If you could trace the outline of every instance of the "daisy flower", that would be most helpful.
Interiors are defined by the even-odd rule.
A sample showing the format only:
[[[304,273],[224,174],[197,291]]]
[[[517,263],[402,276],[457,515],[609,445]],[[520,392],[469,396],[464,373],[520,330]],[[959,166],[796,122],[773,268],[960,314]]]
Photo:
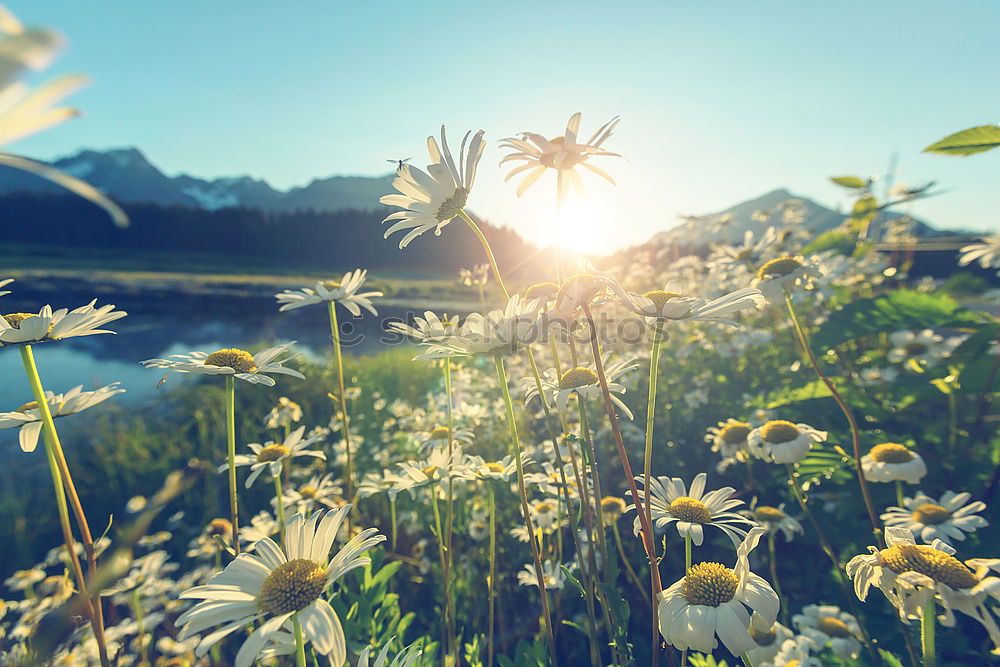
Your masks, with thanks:
[[[447,445],[450,436],[453,442],[459,442],[465,445],[472,445],[475,436],[472,431],[467,429],[449,429],[449,427],[439,425],[425,432],[418,434],[416,439],[422,451],[438,445]]]
[[[355,317],[360,316],[363,307],[377,317],[378,313],[371,302],[371,298],[384,296],[381,291],[357,292],[366,281],[367,270],[358,269],[344,274],[340,281],[319,281],[311,288],[302,288],[298,290],[286,290],[274,296],[281,305],[279,311],[287,311],[319,303],[330,302],[340,303]]]
[[[772,663],[786,640],[795,637],[795,632],[778,622],[774,622],[769,629],[759,618],[754,618],[752,614],[749,630],[749,634],[756,644],[755,648],[749,650],[746,654],[754,666],[763,666]]]
[[[347,658],[346,641],[339,617],[323,596],[333,583],[351,570],[368,565],[371,559],[361,555],[386,539],[373,528],[366,529],[352,539],[331,559],[329,555],[340,526],[349,509],[349,505],[336,512],[317,512],[308,519],[298,514],[287,524],[285,544],[281,547],[267,537],[257,542],[252,553],[242,553],[222,571],[212,576],[205,585],[192,588],[181,594],[180,599],[201,600],[178,618],[181,641],[217,625],[222,627],[202,637],[195,652],[200,658],[221,639],[259,620],[260,624],[244,641],[235,660],[236,667],[247,667],[253,663],[272,635],[296,623],[317,652],[329,658],[332,664],[343,664]]]
[[[446,447],[437,447],[431,450],[427,458],[423,460],[401,462],[397,464],[400,471],[398,484],[396,488],[397,492],[404,490],[412,490],[431,484],[437,484],[451,477],[462,477],[466,476],[469,465],[460,445],[456,443],[450,456]]]
[[[811,655],[813,648],[812,640],[802,635],[786,639],[781,645],[773,660],[774,667],[824,667],[823,661],[819,658]]]
[[[886,526],[906,528],[915,535],[919,535],[922,542],[931,544],[936,538],[947,544],[951,544],[953,540],[963,541],[967,533],[971,533],[988,525],[987,520],[977,514],[986,509],[986,504],[981,501],[970,502],[971,494],[967,492],[957,493],[948,490],[937,500],[919,491],[914,498],[904,498],[902,507],[890,507],[880,517]]]
[[[991,571],[1000,571],[1000,559],[970,559],[963,563],[954,557],[955,549],[937,539],[930,545],[916,545],[911,531],[898,527],[885,527],[886,549],[869,548],[870,554],[856,556],[847,565],[847,575],[853,579],[856,595],[864,602],[872,585],[879,588],[905,621],[920,617],[924,606],[933,599],[943,612],[937,619],[946,627],[953,627],[955,623],[954,611],[959,611],[973,618],[983,625],[995,647],[994,652],[1000,652],[1000,629],[994,616],[994,611],[986,604],[988,597],[1000,601],[1000,577],[988,576]]]
[[[322,476],[315,476],[311,478],[303,485],[285,490],[282,499],[286,512],[293,508],[296,513],[308,514],[318,507],[323,507],[333,509],[340,509],[345,503],[341,486],[333,480],[332,473],[328,473]]]
[[[30,589],[35,584],[42,581],[46,578],[46,571],[39,569],[34,568],[26,570],[17,570],[3,582],[11,591],[22,591]]]
[[[732,511],[743,504],[742,500],[730,498],[736,491],[731,486],[705,493],[707,473],[697,473],[688,490],[681,478],[652,477],[648,486],[640,475],[634,478],[645,487],[639,490],[640,504],[644,510],[646,493],[651,493],[650,505],[653,523],[658,531],[675,522],[680,537],[690,537],[696,547],[703,543],[705,526],[713,526],[725,533],[736,547],[745,538],[749,529],[742,526],[754,527],[754,522]],[[634,533],[639,535],[640,523],[638,517],[634,520]],[[635,510],[635,504],[627,506],[626,510]]]
[[[428,137],[427,142],[431,163],[425,172],[408,164],[401,164],[392,185],[399,193],[380,197],[380,203],[404,209],[388,215],[382,222],[395,221],[384,234],[385,238],[398,231],[407,231],[398,245],[401,249],[423,233],[433,229],[438,236],[442,228],[463,211],[474,183],[477,167],[485,148],[484,133],[481,129],[469,140],[471,131],[464,136],[457,163],[453,158],[445,137],[445,125],[441,126],[441,147],[433,137]]]
[[[283,365],[295,358],[298,354],[279,359],[296,341],[292,341],[265,350],[254,355],[240,349],[233,348],[221,349],[210,354],[199,351],[174,355],[161,359],[151,359],[140,362],[147,368],[156,368],[169,369],[164,379],[171,373],[176,372],[210,375],[233,375],[237,378],[253,384],[261,384],[265,386],[275,386],[275,381],[268,374],[283,374],[302,379],[303,375],[293,369],[287,368]]]
[[[278,404],[271,409],[266,418],[265,424],[268,429],[276,429],[284,427],[288,427],[302,419],[303,414],[301,405],[283,396],[278,398]]]
[[[772,420],[754,429],[747,435],[747,445],[750,452],[757,458],[779,464],[795,463],[806,457],[814,442],[826,441],[827,434],[803,423],[796,424],[783,420]]]
[[[562,317],[570,318],[576,315],[578,311],[599,297],[604,297],[608,292],[608,288],[614,283],[609,278],[592,273],[578,273],[564,279],[555,296],[554,312]]]
[[[556,371],[548,368],[541,377],[541,386],[548,396],[548,402],[556,404],[561,412],[565,413],[570,397],[575,394],[585,400],[603,399],[603,392],[597,373],[588,366],[580,366],[566,370],[556,381]],[[609,363],[610,354],[604,356],[605,372],[612,401],[628,419],[633,419],[633,414],[619,396],[625,394],[627,388],[618,382],[622,376],[638,367],[640,361],[636,358],[623,359],[613,363]],[[539,395],[538,385],[533,378],[523,378],[522,383],[526,404]]]
[[[786,292],[791,292],[793,288],[804,283],[811,274],[810,267],[804,258],[793,256],[783,256],[769,261],[762,265],[758,270],[752,285],[760,290],[769,302],[776,305],[783,306]]]
[[[546,590],[562,589],[565,583],[565,574],[560,563],[552,561],[547,561],[542,564],[543,580]],[[517,578],[520,585],[525,586],[538,586],[538,581],[533,564],[528,563],[522,570],[517,572]]]
[[[769,533],[775,533],[781,531],[788,542],[792,541],[795,533],[804,533],[803,528],[797,520],[785,513],[783,503],[776,507],[765,505],[754,505],[750,512],[746,514],[749,518],[753,518],[758,524],[767,529]]]
[[[11,313],[0,316],[0,346],[26,343],[31,344],[68,338],[115,332],[99,328],[125,316],[127,312],[114,310],[114,305],[105,305],[95,309],[96,299],[87,304],[71,311],[65,308],[54,311],[48,304],[37,313]]]
[[[496,481],[507,482],[516,475],[517,465],[513,455],[508,455],[497,461],[488,461],[478,456],[469,457],[469,465],[463,470],[462,475],[468,479],[476,479],[484,481]],[[528,466],[532,461],[526,456],[522,456],[522,466]]]
[[[793,616],[792,621],[798,631],[812,642],[814,651],[818,652],[828,645],[839,658],[846,660],[854,660],[860,655],[861,644],[857,637],[861,636],[859,624],[854,616],[833,605],[819,605],[812,604],[804,606],[801,613]]]
[[[301,426],[289,434],[280,444],[269,441],[263,445],[256,443],[250,443],[246,446],[252,451],[253,455],[238,454],[235,458],[235,467],[250,466],[251,472],[245,482],[245,488],[249,489],[261,473],[267,470],[272,478],[280,475],[285,462],[297,457],[313,457],[325,460],[326,456],[322,451],[306,449],[320,439],[315,437],[304,437],[305,426]],[[221,473],[228,471],[228,464],[222,464],[217,471]]]
[[[82,386],[77,386],[63,394],[55,394],[49,390],[45,393],[50,412],[53,418],[63,417],[81,412],[125,391],[116,383],[91,391],[83,391]],[[16,411],[0,413],[0,429],[11,428],[19,428],[19,440],[22,451],[31,452],[35,450],[43,424],[37,402],[32,401],[19,407]]]
[[[427,340],[422,344],[426,351],[414,357],[420,359],[486,355],[490,356],[511,354],[520,348],[538,339],[540,333],[538,300],[528,301],[515,294],[503,309],[498,309],[485,314],[473,313],[450,335],[440,338]]]
[[[737,560],[733,570],[713,561],[694,564],[684,577],[660,593],[658,619],[660,632],[666,642],[681,650],[693,649],[708,654],[718,647],[719,639],[732,654],[740,656],[758,645],[750,635],[751,617],[748,608],[754,612],[753,619],[759,629],[770,629],[775,621],[780,605],[779,598],[764,579],[750,571],[748,557],[766,531],[760,527],[753,527],[737,548]]]
[[[755,288],[744,288],[710,301],[700,298],[682,296],[679,283],[670,283],[662,290],[655,290],[640,294],[629,292],[613,281],[611,286],[621,304],[629,310],[639,315],[661,321],[676,321],[683,320],[721,323],[738,326],[729,316],[739,311],[763,305],[766,301],[760,290]]]
[[[970,244],[965,246],[960,249],[961,256],[958,262],[960,266],[965,266],[977,260],[983,268],[1000,268],[1000,233],[995,236],[983,239],[980,243]]]
[[[554,531],[560,521],[559,502],[558,498],[539,500],[529,507],[531,518],[536,529],[548,533]]]
[[[893,363],[904,363],[912,361],[923,366],[932,366],[949,353],[950,349],[943,337],[928,329],[919,331],[901,330],[889,334],[889,341],[893,348],[887,355],[888,360]]]
[[[578,193],[583,193],[582,180],[576,166],[582,166],[615,185],[611,175],[587,161],[592,157],[603,156],[622,157],[602,149],[602,144],[611,136],[620,119],[616,116],[600,128],[584,143],[578,141],[578,134],[582,115],[578,111],[569,118],[564,135],[548,139],[541,135],[530,132],[521,133],[519,137],[510,137],[502,140],[499,146],[513,151],[500,160],[501,165],[510,162],[522,162],[506,175],[505,182],[522,172],[528,172],[517,188],[517,196],[521,195],[542,176],[547,169],[557,169],[557,191],[559,201],[564,201],[571,182]]]
[[[712,443],[711,451],[716,452],[726,458],[738,459],[746,457],[747,445],[747,438],[753,427],[748,423],[730,418],[725,421],[720,421],[715,427],[709,427],[705,436],[706,442]]]
[[[862,470],[866,480],[872,482],[884,482],[903,481],[913,484],[918,484],[927,473],[927,467],[920,455],[903,445],[896,443],[884,443],[872,447],[870,451],[861,458]]]
[[[870,386],[888,384],[894,383],[900,373],[895,369],[890,367],[880,368],[871,367],[860,370],[860,377],[863,383]]]
[[[439,316],[430,311],[425,311],[424,317],[414,316],[412,326],[403,322],[390,322],[387,330],[405,336],[417,344],[448,338],[456,333],[459,326],[457,318],[452,318],[446,313]]]

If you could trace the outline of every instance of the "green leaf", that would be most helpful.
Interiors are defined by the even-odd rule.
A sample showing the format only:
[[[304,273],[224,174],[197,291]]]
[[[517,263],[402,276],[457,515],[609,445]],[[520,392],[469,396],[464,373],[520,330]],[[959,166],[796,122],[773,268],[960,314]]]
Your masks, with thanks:
[[[839,176],[837,177],[831,177],[830,180],[834,183],[841,186],[854,189],[860,189],[867,188],[869,183],[867,180],[856,176]]]
[[[903,664],[901,660],[893,654],[886,650],[879,648],[879,654],[889,667],[903,667]]]
[[[849,477],[845,470],[853,461],[844,450],[837,446],[819,448],[819,444],[811,450],[807,456],[796,465],[796,471],[804,490],[808,491],[809,489],[835,477]]]
[[[932,152],[950,155],[967,156],[987,151],[1000,146],[1000,126],[994,125],[985,125],[971,128],[952,134],[936,142],[925,148],[923,152]]]
[[[938,293],[927,294],[905,289],[877,297],[856,300],[831,314],[813,337],[814,352],[820,353],[843,342],[864,336],[906,329],[912,330],[939,327],[964,328],[978,328],[982,323],[982,317],[962,307],[951,297]]]

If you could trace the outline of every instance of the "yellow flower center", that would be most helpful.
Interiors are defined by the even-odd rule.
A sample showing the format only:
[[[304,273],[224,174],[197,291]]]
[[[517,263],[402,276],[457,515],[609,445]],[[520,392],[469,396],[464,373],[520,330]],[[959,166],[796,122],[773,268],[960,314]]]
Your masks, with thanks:
[[[870,450],[869,454],[874,461],[885,463],[906,463],[915,457],[906,446],[895,443],[884,443],[875,446]]]
[[[604,516],[608,519],[614,521],[621,517],[624,513],[626,505],[625,501],[621,498],[613,496],[605,496],[601,501],[601,509]]]
[[[777,523],[783,520],[786,516],[784,512],[772,506],[766,506],[762,505],[757,507],[754,512],[754,517],[758,522]]]
[[[928,347],[925,343],[919,342],[908,342],[903,348],[908,355],[919,355],[924,353],[928,351]]]
[[[536,299],[542,299],[546,302],[550,301],[555,298],[559,290],[559,285],[553,282],[544,282],[535,284],[528,288],[525,292],[525,298],[529,301]]]
[[[779,444],[793,441],[800,436],[801,432],[795,424],[784,420],[773,420],[768,422],[762,427],[761,434],[763,439],[770,443]]]
[[[317,491],[316,487],[307,485],[300,488],[299,493],[303,498],[308,499],[312,499],[316,497]]]
[[[30,401],[20,406],[16,411],[23,414],[30,410],[38,409],[38,405],[37,401]]]
[[[257,462],[260,463],[276,461],[286,456],[290,453],[290,449],[283,445],[273,444],[265,447],[257,454]]]
[[[436,219],[440,222],[446,222],[456,217],[466,204],[469,194],[469,190],[462,188],[458,188],[452,196],[444,201],[440,206],[436,214]]]
[[[645,293],[643,296],[653,301],[655,307],[658,311],[662,309],[665,304],[670,300],[681,296],[679,293],[660,290],[655,290]]]
[[[972,588],[980,581],[969,568],[952,556],[929,546],[908,544],[899,544],[880,551],[877,555],[881,565],[898,574],[909,571],[914,571],[925,575],[954,589]]]
[[[733,599],[739,583],[737,578],[733,571],[721,564],[712,562],[703,562],[692,566],[683,580],[681,590],[682,594],[690,604],[716,607]]]
[[[37,317],[37,314],[29,313],[11,313],[11,314],[2,315],[6,321],[12,328],[19,329],[21,322],[32,317]]]
[[[431,430],[427,439],[436,441],[439,440],[446,440],[449,438],[450,432],[449,428],[446,426],[438,426]]]
[[[923,524],[928,524],[933,525],[940,524],[951,518],[951,512],[939,505],[930,503],[920,505],[912,511],[912,516],[913,520]]]
[[[799,659],[792,659],[784,663],[785,667],[800,667],[801,664]]]
[[[669,512],[678,519],[687,522],[702,524],[710,522],[712,517],[711,512],[703,502],[690,497],[683,496],[677,498],[669,504]]]
[[[744,443],[751,430],[751,425],[745,422],[731,421],[722,428],[719,434],[724,443],[731,445],[735,445]]]
[[[545,515],[553,512],[555,508],[551,503],[545,502],[538,502],[534,507],[536,513]]]
[[[220,536],[220,537],[229,535],[232,529],[232,525],[229,520],[222,518],[216,518],[209,523],[207,531],[210,536]]]
[[[567,370],[561,377],[559,383],[560,390],[568,390],[596,384],[599,379],[596,373],[589,368],[581,367],[578,367]]]
[[[838,638],[845,638],[853,636],[853,634],[848,626],[844,622],[837,618],[833,617],[822,617],[817,622],[817,629],[831,637]]]
[[[586,304],[603,288],[603,284],[594,274],[576,274],[565,279],[559,289],[557,296],[557,303],[562,303],[568,299],[574,302],[572,305]]]
[[[266,578],[256,599],[258,607],[267,614],[274,616],[300,611],[319,597],[326,586],[326,571],[317,563],[306,559],[298,558],[282,564],[273,570]]]
[[[439,467],[435,465],[431,465],[421,469],[421,471],[428,479],[434,476]]]
[[[332,280],[328,280],[322,282],[323,287],[328,290],[336,289],[341,287],[341,283],[338,281]]]
[[[768,261],[758,270],[758,278],[762,280],[773,277],[785,277],[803,266],[802,262],[795,258],[786,256]]]
[[[762,647],[773,645],[777,638],[777,632],[775,626],[773,625],[766,631],[759,631],[751,624],[748,632],[757,645]]]
[[[486,462],[482,467],[487,473],[494,474],[503,474],[505,470],[505,466],[497,462]]]
[[[209,365],[223,367],[228,367],[239,373],[249,373],[258,369],[252,355],[245,351],[233,348],[228,348],[219,350],[210,354],[204,361],[204,365]]]

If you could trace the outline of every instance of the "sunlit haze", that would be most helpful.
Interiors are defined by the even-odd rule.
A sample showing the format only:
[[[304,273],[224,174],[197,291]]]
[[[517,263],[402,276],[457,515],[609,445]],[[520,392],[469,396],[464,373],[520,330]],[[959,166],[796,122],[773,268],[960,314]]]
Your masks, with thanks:
[[[468,208],[541,244],[550,239],[556,179],[549,173],[520,199],[499,166],[498,140],[527,129],[550,137],[561,134],[571,113],[582,111],[584,137],[618,113],[623,121],[607,145],[625,159],[600,158],[618,187],[586,173],[587,195],[563,215],[566,243],[592,253],[642,241],[677,222],[677,215],[713,212],[780,187],[832,207],[848,200],[827,178],[833,174],[883,174],[894,152],[899,154],[898,180],[913,184],[936,178],[947,192],[913,206],[912,213],[944,228],[995,229],[997,154],[970,161],[920,153],[923,147],[956,129],[998,121],[1000,90],[990,84],[1000,67],[995,41],[1000,5],[984,1],[948,5],[898,2],[770,3],[620,3],[611,15],[605,2],[497,3],[467,14],[444,2],[398,3],[298,2],[283,8],[264,2],[159,3],[10,0],[9,7],[27,23],[51,26],[66,34],[71,45],[47,74],[80,71],[91,75],[94,83],[71,100],[86,116],[16,144],[10,150],[45,160],[89,148],[136,146],[165,173],[209,177],[248,174],[284,188],[335,174],[378,175],[387,173],[386,159],[413,156],[416,166],[427,164],[424,139],[444,122],[456,139],[467,129],[484,129],[489,143]]]

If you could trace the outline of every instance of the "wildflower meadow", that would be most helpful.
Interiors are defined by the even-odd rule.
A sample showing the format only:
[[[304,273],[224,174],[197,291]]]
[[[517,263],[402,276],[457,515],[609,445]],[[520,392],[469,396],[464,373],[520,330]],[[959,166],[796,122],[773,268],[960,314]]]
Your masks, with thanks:
[[[474,245],[457,280],[478,309],[429,309],[398,320],[383,315],[388,290],[377,271],[356,265],[289,288],[257,294],[282,322],[321,322],[322,350],[304,354],[299,335],[276,338],[262,325],[256,342],[187,348],[181,320],[169,354],[131,360],[149,397],[126,401],[137,381],[93,385],[87,375],[60,384],[45,372],[47,357],[85,337],[113,340],[130,315],[104,299],[53,298],[21,313],[2,307],[38,276],[0,277],[0,354],[17,364],[2,380],[33,400],[0,407],[6,474],[0,493],[0,664],[187,667],[217,665],[534,667],[543,665],[744,667],[988,665],[1000,657],[1000,538],[994,513],[1000,476],[997,394],[1000,390],[1000,291],[988,281],[1000,267],[1000,237],[964,244],[948,270],[979,269],[976,279],[919,276],[914,270],[918,237],[898,210],[937,193],[934,185],[906,189],[858,175],[832,178],[852,205],[836,228],[816,234],[801,225],[801,204],[793,199],[754,213],[755,228],[692,253],[682,239],[584,258],[558,237],[544,276],[525,277],[500,261],[482,219],[482,173],[496,170],[516,196],[542,196],[559,212],[587,193],[618,187],[615,170],[629,158],[615,146],[629,116],[596,119],[573,112],[540,129],[512,127],[506,139],[442,124],[400,146],[393,180],[379,201],[387,256],[441,235],[464,236]],[[68,74],[29,85],[22,74],[47,67],[62,42],[56,31],[28,26],[0,7],[0,145],[46,129],[78,115],[60,104],[84,79]],[[0,165],[28,172],[104,209],[110,234],[129,225],[129,214],[86,179],[21,156],[0,152]],[[957,133],[926,148],[945,161],[1000,145],[1000,129],[986,125]],[[373,352],[356,352],[351,326],[368,320],[388,343]],[[722,233],[730,222],[726,216],[702,216],[687,225]]]

